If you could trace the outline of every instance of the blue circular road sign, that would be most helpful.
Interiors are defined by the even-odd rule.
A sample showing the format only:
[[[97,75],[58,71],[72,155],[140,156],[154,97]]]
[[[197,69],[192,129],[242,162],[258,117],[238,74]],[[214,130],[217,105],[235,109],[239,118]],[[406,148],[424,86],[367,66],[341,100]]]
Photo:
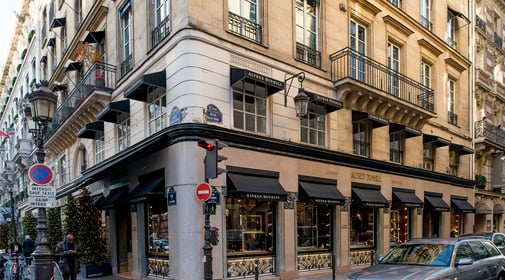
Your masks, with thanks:
[[[52,171],[47,165],[43,164],[35,164],[30,167],[28,174],[30,179],[34,184],[41,185],[46,185],[52,182],[53,178],[53,173]]]

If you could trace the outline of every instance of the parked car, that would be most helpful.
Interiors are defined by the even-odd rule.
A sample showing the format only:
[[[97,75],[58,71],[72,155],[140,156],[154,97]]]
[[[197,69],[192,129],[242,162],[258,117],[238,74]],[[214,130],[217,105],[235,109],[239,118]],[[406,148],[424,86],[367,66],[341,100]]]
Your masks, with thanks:
[[[484,237],[489,240],[493,242],[500,251],[505,255],[505,234],[500,232],[480,232],[482,233],[465,234],[461,236],[477,236]]]
[[[369,280],[386,279],[390,280],[403,279],[456,279],[460,280],[489,279],[494,279],[505,280],[505,258],[494,244],[490,241],[484,238],[466,237],[456,239],[455,238],[439,239],[416,239],[408,241],[393,249],[375,265],[352,274],[347,278],[350,280]]]
[[[154,239],[153,242],[155,246],[156,249],[163,249],[163,250],[168,252],[169,250],[169,244],[168,240],[163,238],[164,239]]]

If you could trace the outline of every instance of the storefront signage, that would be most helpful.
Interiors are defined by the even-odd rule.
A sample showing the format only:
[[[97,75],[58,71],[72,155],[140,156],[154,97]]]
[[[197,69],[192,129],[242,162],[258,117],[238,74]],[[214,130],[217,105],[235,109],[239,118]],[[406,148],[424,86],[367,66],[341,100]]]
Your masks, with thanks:
[[[388,124],[389,122],[390,121],[384,118],[382,118],[376,115],[370,114],[369,115],[369,119],[376,122],[384,124]]]
[[[321,95],[315,94],[312,95],[313,101],[321,103],[334,107],[338,108],[342,108],[343,107],[343,103],[341,101]]]
[[[176,205],[176,192],[174,188],[172,187],[170,187],[170,188],[167,195],[167,202],[168,206],[171,206]]]
[[[280,195],[264,194],[246,193],[246,198],[256,199],[273,200],[281,200],[281,196]]]
[[[368,181],[379,182],[380,184],[381,180],[381,176],[380,175],[370,174],[358,172],[352,172],[351,179],[356,179]]]
[[[246,59],[240,56],[235,55],[231,54],[233,55],[230,55],[230,64],[236,66],[250,70],[258,73],[262,73],[264,75],[271,76],[271,68],[257,63]]]
[[[333,204],[331,205],[336,204],[340,204],[342,203],[338,200],[324,199],[319,199],[315,198],[317,199],[312,199],[314,203],[321,204]]]
[[[282,82],[257,73],[246,70],[245,71],[246,77],[247,77],[256,81],[261,82],[262,82],[267,85],[276,87],[281,88],[285,87],[284,86],[284,83]]]
[[[208,104],[210,105],[207,105],[206,115],[207,119],[208,122],[212,122],[221,123],[222,121],[222,114],[218,107],[212,104]]]
[[[212,186],[212,192],[210,197],[207,203],[211,203],[213,204],[220,205],[220,193],[217,189],[216,187]]]
[[[180,109],[176,106],[174,106],[171,111],[170,118],[170,125],[172,125],[179,124],[181,121],[181,114]]]

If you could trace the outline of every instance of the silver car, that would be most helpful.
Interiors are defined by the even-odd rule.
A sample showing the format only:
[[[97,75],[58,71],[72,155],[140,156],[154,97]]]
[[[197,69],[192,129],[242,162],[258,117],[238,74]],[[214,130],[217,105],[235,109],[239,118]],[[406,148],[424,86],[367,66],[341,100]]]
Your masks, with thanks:
[[[447,280],[452,279],[464,280],[469,279],[474,280],[479,279],[496,279],[505,280],[505,258],[492,242],[483,238],[466,237],[457,239],[417,239],[409,241],[393,249],[375,265],[352,274],[347,278],[350,280],[371,280],[386,279],[390,280],[401,279],[433,279]]]

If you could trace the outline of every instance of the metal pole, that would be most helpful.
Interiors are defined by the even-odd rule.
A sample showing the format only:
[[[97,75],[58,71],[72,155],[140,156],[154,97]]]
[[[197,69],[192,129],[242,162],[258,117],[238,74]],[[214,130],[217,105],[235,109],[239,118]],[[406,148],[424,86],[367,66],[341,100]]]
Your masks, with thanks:
[[[259,278],[259,262],[257,258],[256,260],[255,258],[254,269],[255,280],[258,280]]]
[[[336,274],[335,276],[336,270],[336,254],[332,254],[332,280],[335,280]]]
[[[210,217],[209,213],[205,212],[205,218],[204,235],[205,243],[203,249],[205,258],[204,273],[204,279],[207,280],[212,280],[213,276],[212,265],[212,247],[210,243]],[[208,202],[204,202],[203,206],[205,211],[207,203]],[[209,181],[206,177],[205,182],[205,183],[209,183]]]
[[[16,245],[17,245],[16,241],[17,233],[16,225],[15,210],[14,199],[12,186],[8,186],[10,187],[9,195],[10,194],[11,212],[12,217],[11,219],[13,230],[12,228],[13,234],[13,245],[14,245],[13,249],[15,250]],[[16,252],[11,252],[14,253]],[[18,249],[19,251],[19,248]]]

